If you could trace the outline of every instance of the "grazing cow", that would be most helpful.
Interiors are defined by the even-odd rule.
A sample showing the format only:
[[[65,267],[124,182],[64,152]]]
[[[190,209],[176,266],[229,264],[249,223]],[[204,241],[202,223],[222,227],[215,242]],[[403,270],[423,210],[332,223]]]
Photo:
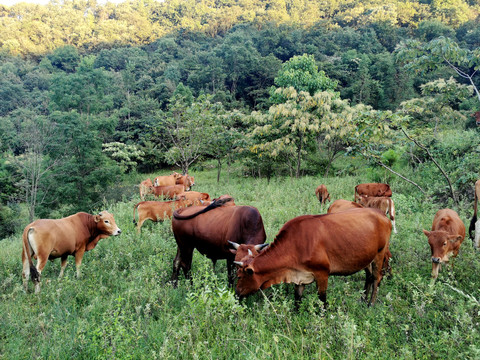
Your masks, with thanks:
[[[469,230],[469,236],[472,241],[475,248],[478,249],[480,248],[480,222],[477,218],[477,206],[478,200],[480,196],[480,180],[475,181],[474,198],[474,211],[473,216],[470,223]],[[473,233],[475,230],[475,238],[473,234]]]
[[[189,192],[184,192],[177,195],[177,198],[182,199],[199,200],[200,202],[211,201],[210,195],[207,193],[203,193],[195,191],[187,191]]]
[[[150,178],[148,178],[148,179],[141,182],[139,186],[139,188],[140,196],[141,200],[145,200],[145,197],[147,194],[151,194],[153,189],[153,184]]]
[[[365,208],[361,204],[354,202],[342,199],[338,199],[331,204],[326,213],[336,213],[344,211],[353,210],[351,209]],[[385,252],[385,256],[383,266],[383,275],[389,274],[387,276],[392,276],[392,269],[390,263],[390,259],[392,255],[388,247]]]
[[[187,174],[185,175],[181,175],[177,173],[173,173],[178,175],[176,180],[176,184],[179,185],[179,184],[184,185],[186,191],[188,191],[195,185],[194,181],[194,177]]]
[[[177,209],[194,205],[200,204],[200,200],[180,199],[182,200],[167,201],[163,202],[155,201],[145,201],[137,203],[134,207],[133,212],[133,223],[137,225],[137,233],[141,233],[141,228],[143,224],[146,220],[151,220],[155,222],[162,221],[168,218],[172,217],[174,211]],[[138,211],[138,223],[136,222],[135,215],[137,209]]]
[[[323,183],[316,188],[315,193],[317,198],[322,205],[326,203],[328,201],[326,200],[331,201],[330,196],[327,190],[327,188]]]
[[[356,186],[355,189],[354,200],[356,203],[360,196],[386,197],[392,197],[392,192],[390,187],[388,184],[380,183],[364,183]]]
[[[244,261],[238,262],[236,294],[242,298],[257,291],[282,282],[295,284],[295,294],[296,304],[300,302],[305,285],[316,281],[319,297],[325,303],[329,275],[349,275],[365,269],[366,273],[365,288],[365,300],[371,292],[369,303],[373,304],[376,298],[378,286],[383,276],[383,265],[389,241],[392,226],[390,221],[379,211],[375,209],[353,209],[348,211],[323,215],[306,215],[297,217],[287,222],[281,229],[272,243],[255,257],[247,255]]]
[[[458,255],[459,249],[465,237],[465,227],[462,221],[454,210],[448,209],[441,209],[436,214],[434,218],[431,231],[423,230],[424,234],[427,236],[431,250],[432,272],[432,278],[437,279],[441,264],[442,263],[448,263],[450,256],[456,257]]]
[[[177,179],[181,177],[181,175],[177,173],[173,173],[172,175],[163,176],[159,176],[155,177],[153,185],[156,186],[167,186],[176,185],[176,183]]]
[[[480,111],[475,112],[472,116],[475,118],[475,119],[477,127],[478,126],[480,126]]]
[[[67,263],[67,259],[69,255],[75,256],[75,260],[77,273],[78,278],[80,275],[80,267],[84,253],[95,248],[99,240],[112,235],[119,235],[121,231],[116,224],[113,215],[104,210],[97,215],[92,215],[81,212],[62,219],[39,219],[26,226],[23,233],[23,247],[22,252],[23,274],[23,280],[25,291],[27,291],[28,277],[34,282],[36,294],[40,291],[40,276],[46,264],[47,260],[52,260],[59,257],[61,258],[61,266],[60,277],[62,277]],[[37,259],[36,267],[33,265],[32,256]]]
[[[388,213],[390,218],[392,222],[393,228],[394,233],[397,233],[395,222],[395,209],[393,200],[389,197],[377,197],[359,196],[358,203],[365,207],[378,209],[386,214]]]
[[[172,199],[177,198],[179,194],[184,193],[185,191],[184,185],[172,185],[168,186],[154,186],[153,189],[153,194],[156,198],[161,196],[167,199]]]
[[[329,207],[327,211],[327,213],[335,213],[343,211],[350,210],[356,208],[363,208],[363,206],[355,202],[350,201],[341,199],[338,199],[333,202]]]
[[[181,267],[186,278],[190,278],[190,272],[194,248],[213,261],[214,267],[217,260],[226,259],[229,286],[233,286],[233,262],[235,257],[230,251],[229,240],[238,244],[264,244],[266,237],[262,217],[256,208],[249,206],[240,206],[232,205],[232,197],[223,197],[213,201],[210,206],[196,206],[175,211],[172,220],[172,228],[178,248],[173,265],[172,281],[176,285]]]

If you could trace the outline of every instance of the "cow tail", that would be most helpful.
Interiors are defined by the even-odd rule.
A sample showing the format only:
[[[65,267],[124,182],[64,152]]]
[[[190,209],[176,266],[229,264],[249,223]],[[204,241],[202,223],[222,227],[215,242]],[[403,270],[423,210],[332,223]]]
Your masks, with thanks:
[[[30,250],[31,249],[32,249],[30,241],[31,234],[34,232],[34,228],[30,228],[27,233],[26,238],[23,242],[23,249],[25,257],[28,259],[30,271],[30,277],[33,282],[38,282],[40,278],[40,275],[38,271],[34,265],[32,259],[32,254]]]
[[[475,229],[475,224],[477,221],[477,205],[478,197],[477,192],[475,187],[474,196],[474,213],[470,223],[469,230],[469,235],[471,240],[473,241],[474,239],[473,232]]]
[[[134,206],[133,213],[133,224],[136,225],[137,223],[135,216],[136,210],[138,206],[140,203],[138,203]]]

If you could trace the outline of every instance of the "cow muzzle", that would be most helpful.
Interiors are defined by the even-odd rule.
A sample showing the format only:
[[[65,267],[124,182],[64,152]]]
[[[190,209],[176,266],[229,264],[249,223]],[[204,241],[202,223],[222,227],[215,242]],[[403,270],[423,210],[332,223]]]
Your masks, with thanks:
[[[438,264],[441,262],[441,259],[437,257],[432,257],[431,259],[433,263]]]

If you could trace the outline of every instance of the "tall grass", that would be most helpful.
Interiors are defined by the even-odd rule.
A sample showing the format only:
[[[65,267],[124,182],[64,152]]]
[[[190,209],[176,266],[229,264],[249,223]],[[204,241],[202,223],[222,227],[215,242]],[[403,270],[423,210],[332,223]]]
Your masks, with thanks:
[[[58,280],[59,261],[48,263],[42,276],[42,291],[38,295],[22,292],[20,228],[16,236],[0,241],[0,359],[289,359],[361,359],[480,358],[480,279],[480,254],[475,252],[469,240],[465,240],[453,267],[443,267],[436,284],[430,282],[429,246],[421,230],[430,227],[437,206],[426,201],[412,189],[393,183],[395,194],[398,234],[393,234],[391,240],[393,277],[384,279],[380,287],[377,302],[372,308],[360,301],[364,278],[363,272],[347,277],[330,277],[327,310],[319,302],[314,285],[307,286],[299,312],[294,311],[292,285],[282,284],[258,293],[239,303],[232,290],[227,288],[226,265],[222,260],[213,272],[211,261],[195,252],[192,269],[193,282],[182,280],[175,290],[169,282],[176,246],[169,222],[144,224],[141,235],[137,235],[132,220],[133,205],[139,200],[137,193],[128,201],[104,205],[115,217],[123,232],[119,237],[105,239],[83,258],[82,278],[76,279],[73,258],[69,260],[64,279]],[[269,181],[230,175],[226,181],[216,184],[216,171],[195,172],[197,189],[214,195],[231,194],[238,205],[253,205],[262,213],[269,243],[284,223],[295,216],[325,212],[315,198],[314,189],[320,183],[326,184],[333,199],[352,199],[354,185],[367,180],[353,177],[332,178],[306,177],[300,179],[280,178]],[[460,216],[466,224],[468,209],[459,209]]]

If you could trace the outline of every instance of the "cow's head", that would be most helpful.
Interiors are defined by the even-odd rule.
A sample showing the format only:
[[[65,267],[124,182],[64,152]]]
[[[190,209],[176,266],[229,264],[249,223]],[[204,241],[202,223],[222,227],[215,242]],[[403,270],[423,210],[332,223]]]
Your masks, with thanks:
[[[432,231],[422,230],[427,237],[431,250],[432,272],[432,276],[435,280],[437,278],[441,263],[445,263],[449,261],[449,257],[456,251],[458,251],[458,249],[461,244],[463,237],[460,235],[451,235],[444,231]]]
[[[96,224],[97,230],[101,233],[107,235],[111,235],[116,236],[120,234],[121,232],[120,228],[116,225],[113,214],[108,213],[107,211],[103,211],[93,217]]]
[[[243,265],[242,261],[246,261],[249,258],[255,257],[269,246],[269,244],[261,244],[255,245],[247,244],[239,244],[234,242],[228,241],[229,245],[229,249],[231,253],[235,254],[235,263],[238,265]]]

